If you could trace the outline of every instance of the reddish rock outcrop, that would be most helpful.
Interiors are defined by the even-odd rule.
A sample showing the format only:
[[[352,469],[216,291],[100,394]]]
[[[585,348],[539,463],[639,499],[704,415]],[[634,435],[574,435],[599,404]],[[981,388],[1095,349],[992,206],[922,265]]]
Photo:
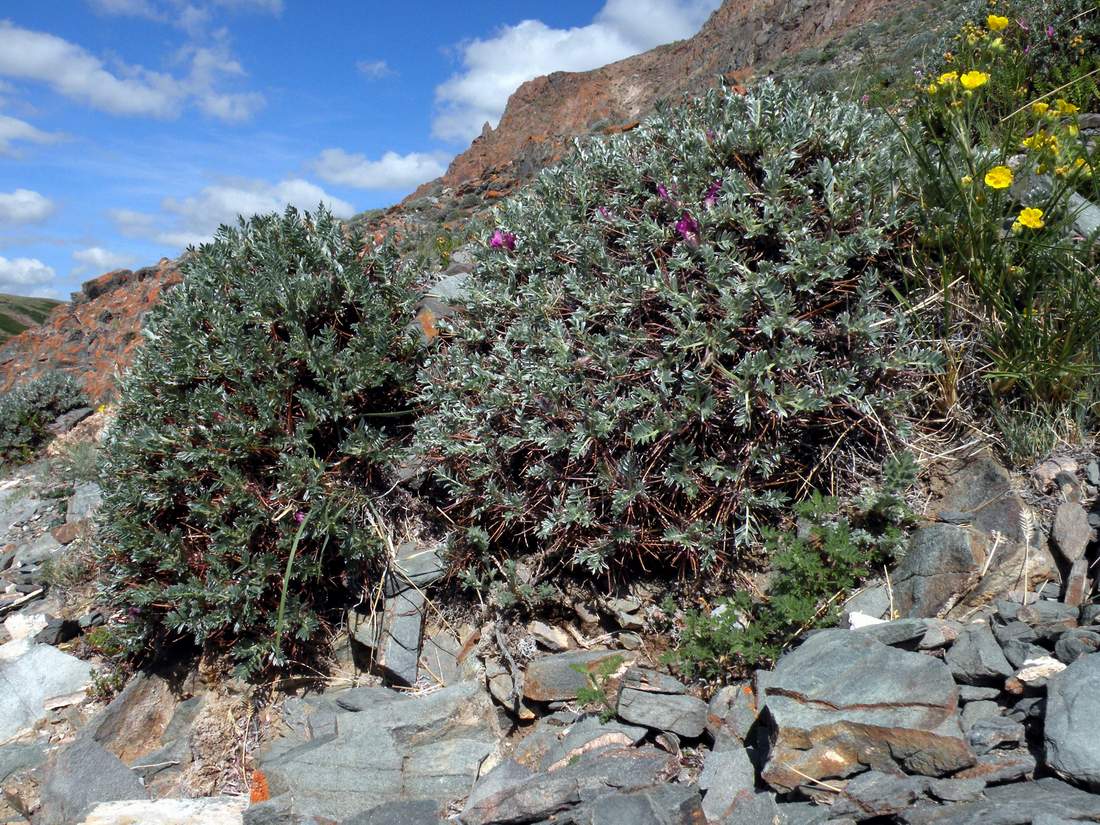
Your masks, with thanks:
[[[86,282],[70,303],[57,306],[41,325],[29,329],[8,341],[0,350],[0,391],[8,390],[15,383],[51,370],[63,370],[81,379],[89,396],[96,402],[108,400],[114,393],[116,368],[127,365],[140,339],[143,319],[164,290],[181,281],[174,262],[163,260],[158,265],[134,271],[118,270]]]

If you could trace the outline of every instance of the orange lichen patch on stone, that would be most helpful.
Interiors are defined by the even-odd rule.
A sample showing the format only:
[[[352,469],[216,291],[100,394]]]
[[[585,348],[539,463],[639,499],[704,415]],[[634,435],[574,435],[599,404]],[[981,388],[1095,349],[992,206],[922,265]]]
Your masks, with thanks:
[[[439,330],[435,323],[436,318],[434,313],[425,306],[417,314],[416,318],[427,341],[432,341],[439,336]]]
[[[619,134],[631,131],[639,127],[641,121],[636,119],[624,124],[613,125],[606,127],[602,132],[607,135]]]
[[[256,769],[252,775],[250,787],[250,804],[258,804],[269,800],[271,797],[267,779],[262,770]]]

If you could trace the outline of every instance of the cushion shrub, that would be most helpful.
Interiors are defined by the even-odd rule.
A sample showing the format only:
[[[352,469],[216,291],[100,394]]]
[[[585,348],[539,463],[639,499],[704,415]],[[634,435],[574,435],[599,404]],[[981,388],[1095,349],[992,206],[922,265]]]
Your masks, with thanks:
[[[48,438],[48,427],[58,416],[87,404],[87,399],[78,381],[66,373],[52,371],[17,386],[0,397],[0,461],[20,461],[29,459],[36,448]]]
[[[605,142],[592,141],[500,208],[462,315],[454,319],[423,372],[418,441],[451,497],[447,515],[460,529],[452,547],[456,564],[471,571],[471,582],[497,558],[538,549],[544,575],[564,563],[594,574],[637,566],[648,571],[708,567],[728,562],[791,497],[851,479],[862,462],[879,458],[899,425],[899,414],[930,360],[913,344],[893,300],[895,243],[906,227],[895,196],[902,152],[890,122],[834,97],[810,95],[797,87],[764,81],[743,97],[719,89],[683,108],[666,109],[638,129]]]
[[[391,484],[386,470],[401,441],[419,346],[408,329],[414,298],[409,278],[388,246],[365,252],[344,237],[339,223],[323,208],[313,216],[288,209],[285,214],[255,217],[236,228],[222,227],[213,242],[190,254],[183,266],[185,280],[151,313],[145,344],[123,382],[116,422],[105,444],[105,470],[112,483],[105,495],[100,542],[110,599],[126,613],[119,634],[128,652],[140,653],[161,643],[190,638],[212,651],[229,650],[246,672],[297,658],[323,631],[321,608],[348,593],[346,577],[358,575],[379,547],[377,533],[359,527],[378,507],[376,495]]]

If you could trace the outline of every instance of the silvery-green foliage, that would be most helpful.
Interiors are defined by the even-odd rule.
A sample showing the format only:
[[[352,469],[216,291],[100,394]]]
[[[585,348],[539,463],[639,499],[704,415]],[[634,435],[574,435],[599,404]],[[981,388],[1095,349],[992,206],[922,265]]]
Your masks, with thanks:
[[[70,375],[53,370],[19,385],[0,397],[0,460],[7,461],[25,460],[31,457],[36,449],[48,438],[48,427],[58,416],[86,404],[87,399],[78,381]]]
[[[728,562],[791,497],[849,480],[863,460],[881,458],[910,392],[932,364],[911,341],[893,300],[895,238],[906,229],[896,196],[903,154],[890,122],[859,107],[766,81],[742,97],[719,89],[684,108],[667,108],[638,129],[610,140],[590,142],[499,209],[496,242],[485,247],[464,313],[454,319],[423,373],[418,440],[452,499],[446,514],[459,527],[453,550],[458,566],[476,566],[491,557],[538,550],[542,557],[595,573],[625,567],[694,569]]]
[[[388,468],[407,429],[408,405],[419,348],[408,329],[414,298],[410,278],[389,246],[363,252],[343,235],[339,222],[323,209],[312,216],[288,209],[285,214],[256,217],[219,231],[214,241],[188,256],[183,266],[185,279],[152,312],[144,343],[123,383],[116,421],[105,444],[105,488],[100,545],[108,595],[125,616],[118,633],[130,653],[148,655],[174,640],[192,640],[214,652],[228,651],[247,672],[301,658],[322,634],[322,608],[348,594],[347,577],[359,575],[377,548],[378,536],[351,517],[391,484]]]

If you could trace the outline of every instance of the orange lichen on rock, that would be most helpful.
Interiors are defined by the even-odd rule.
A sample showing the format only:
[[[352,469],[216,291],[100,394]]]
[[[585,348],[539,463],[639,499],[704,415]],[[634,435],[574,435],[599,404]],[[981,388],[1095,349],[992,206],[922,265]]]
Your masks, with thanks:
[[[258,804],[270,800],[271,797],[267,779],[262,770],[256,769],[252,775],[250,786],[250,804]]]

